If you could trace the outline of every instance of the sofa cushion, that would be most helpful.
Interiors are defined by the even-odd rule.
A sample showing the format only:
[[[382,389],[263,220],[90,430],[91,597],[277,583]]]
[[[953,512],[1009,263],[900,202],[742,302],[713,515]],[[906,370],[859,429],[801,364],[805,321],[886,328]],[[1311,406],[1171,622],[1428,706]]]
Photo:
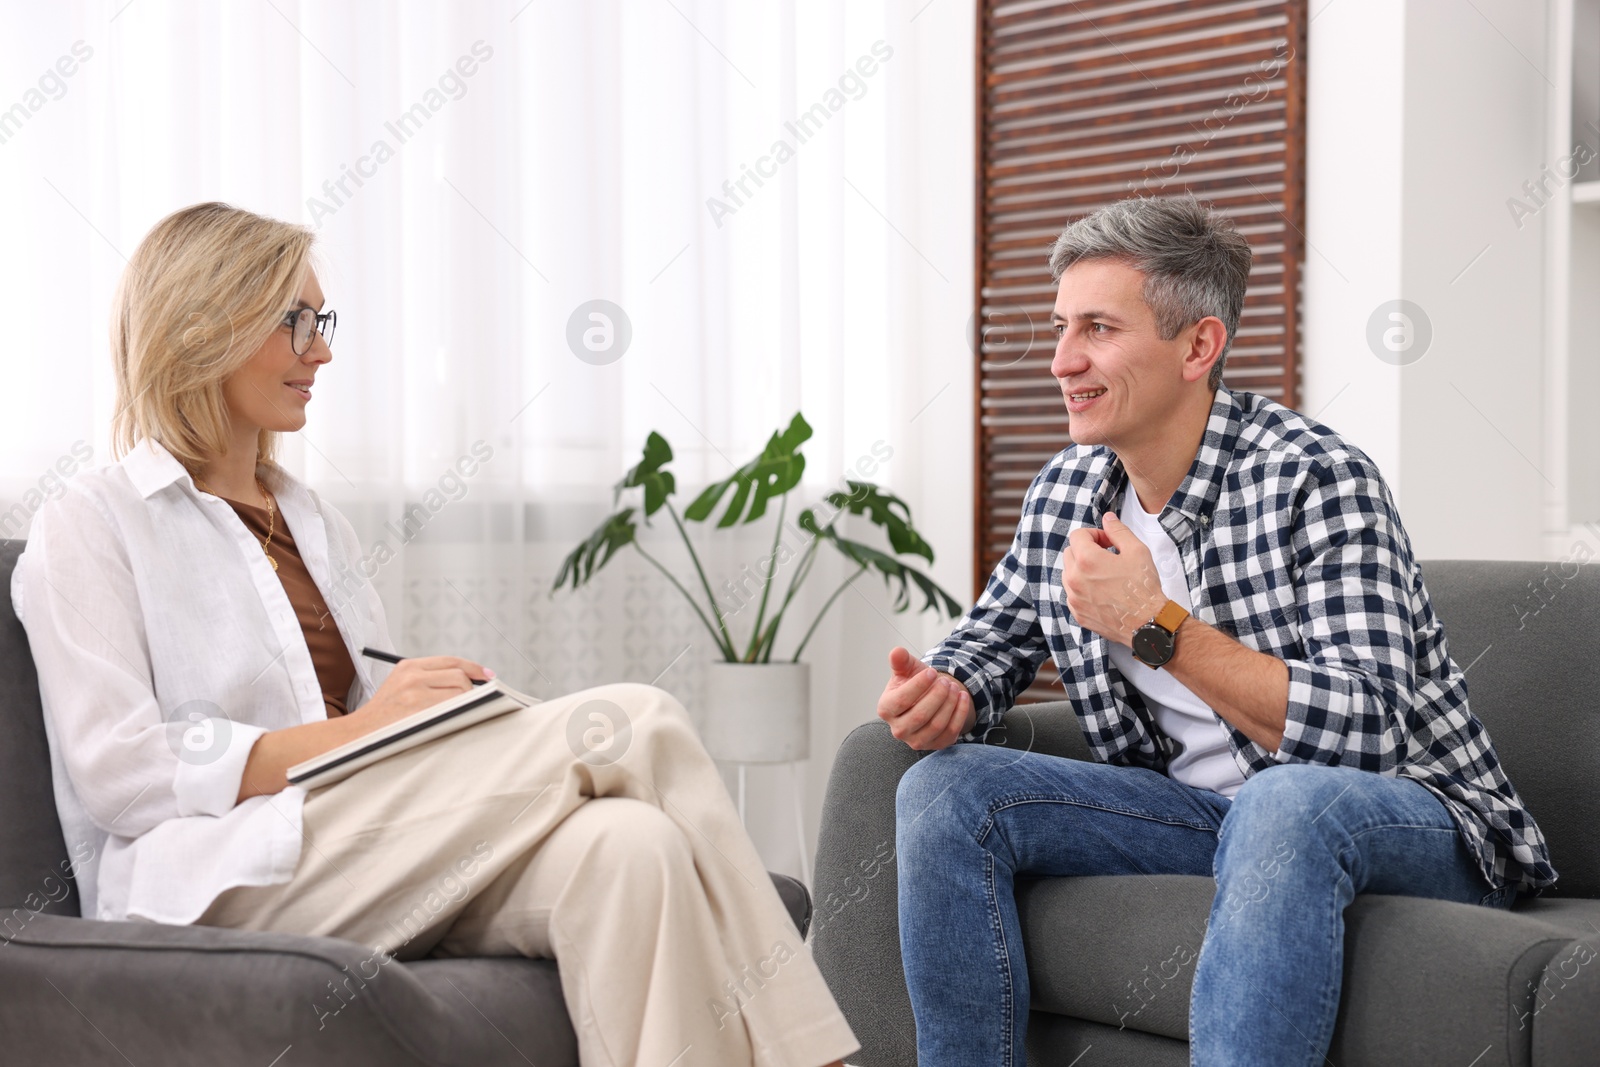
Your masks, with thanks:
[[[1025,1047],[1026,1067],[1190,1067],[1190,1050],[1187,1042],[1158,1036],[1129,1028],[1121,1030],[1101,1024],[1035,1010],[1030,1015]]]
[[[1170,875],[1016,879],[1016,893],[1035,1009],[1186,1040],[1189,999],[1195,960],[1203,939],[1215,885],[1211,878]]]

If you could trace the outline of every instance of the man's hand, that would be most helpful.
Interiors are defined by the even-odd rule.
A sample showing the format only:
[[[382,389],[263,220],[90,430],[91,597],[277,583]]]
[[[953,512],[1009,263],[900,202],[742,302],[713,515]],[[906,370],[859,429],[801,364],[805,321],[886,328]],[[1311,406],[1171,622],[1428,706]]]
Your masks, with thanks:
[[[1148,547],[1114,514],[1108,511],[1104,517],[1104,529],[1084,526],[1069,533],[1069,542],[1062,554],[1062,581],[1069,609],[1078,624],[1118,644],[1131,647],[1133,633],[1158,613],[1168,599],[1162,589],[1159,574]]]
[[[878,703],[878,715],[890,725],[892,735],[916,750],[934,750],[948,747],[976,725],[976,713],[971,695],[963,683],[924,664],[905,648],[894,648],[889,655],[891,676]]]

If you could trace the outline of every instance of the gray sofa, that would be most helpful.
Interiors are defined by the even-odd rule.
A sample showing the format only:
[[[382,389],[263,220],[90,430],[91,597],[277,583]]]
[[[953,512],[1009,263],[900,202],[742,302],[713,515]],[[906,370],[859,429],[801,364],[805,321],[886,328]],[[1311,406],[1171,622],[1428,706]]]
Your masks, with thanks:
[[[0,1063],[53,1067],[127,1067],[128,1063],[169,1067],[496,1067],[577,1067],[576,1045],[553,961],[516,958],[432,959],[384,965],[371,980],[370,948],[345,940],[134,922],[82,920],[52,793],[50,763],[34,667],[23,628],[10,609],[10,578],[23,542],[0,540],[0,705],[0,850]],[[807,889],[795,879],[773,874],[774,882],[804,937],[812,909]]]
[[[1395,896],[1360,895],[1347,914],[1345,982],[1330,1063],[1336,1067],[1437,1064],[1458,1067],[1593,1067],[1600,1064],[1600,656],[1600,574],[1593,565],[1439,560],[1422,566],[1454,660],[1468,671],[1470,707],[1485,723],[1512,781],[1545,831],[1560,880],[1555,892],[1517,904],[1510,912]],[[1029,1067],[1158,1067],[1188,1064],[1187,1017],[1193,967],[1178,964],[1198,951],[1214,893],[1211,878],[1186,876],[1018,879],[1017,894],[1034,999],[1027,1043]],[[863,1067],[914,1067],[914,1022],[901,967],[896,909],[895,794],[900,775],[919,758],[876,720],[851,732],[837,754],[827,789],[815,876],[814,955],[864,1049],[851,1060]],[[1020,705],[1008,713],[1005,745],[1077,759],[1091,758],[1069,704]],[[931,937],[945,918],[928,916]]]

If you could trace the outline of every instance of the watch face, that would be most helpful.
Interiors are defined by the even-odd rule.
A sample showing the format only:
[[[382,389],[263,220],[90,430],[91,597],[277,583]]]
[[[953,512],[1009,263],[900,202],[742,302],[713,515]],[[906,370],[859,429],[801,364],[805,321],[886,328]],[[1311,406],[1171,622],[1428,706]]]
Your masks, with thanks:
[[[1132,640],[1132,651],[1139,660],[1153,667],[1161,666],[1171,658],[1175,645],[1174,634],[1153,623],[1147,623],[1136,631]]]

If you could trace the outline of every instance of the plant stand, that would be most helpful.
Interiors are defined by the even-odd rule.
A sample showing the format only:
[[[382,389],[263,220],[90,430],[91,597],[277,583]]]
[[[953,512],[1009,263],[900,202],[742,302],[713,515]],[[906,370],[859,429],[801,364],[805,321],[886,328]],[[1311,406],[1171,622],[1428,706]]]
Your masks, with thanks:
[[[800,764],[809,758],[809,667],[803,663],[774,663],[752,664],[716,662],[708,664],[706,682],[705,746],[714,759],[737,766],[737,806],[741,825],[746,825],[747,767],[752,764],[788,764],[802,878],[809,887],[810,871],[804,827]]]
[[[787,761],[790,775],[791,793],[801,875],[801,880],[811,889],[811,871],[808,856],[807,839],[804,827],[804,806],[801,779],[801,760]],[[741,826],[746,825],[746,777],[747,763],[737,763],[737,807]]]

